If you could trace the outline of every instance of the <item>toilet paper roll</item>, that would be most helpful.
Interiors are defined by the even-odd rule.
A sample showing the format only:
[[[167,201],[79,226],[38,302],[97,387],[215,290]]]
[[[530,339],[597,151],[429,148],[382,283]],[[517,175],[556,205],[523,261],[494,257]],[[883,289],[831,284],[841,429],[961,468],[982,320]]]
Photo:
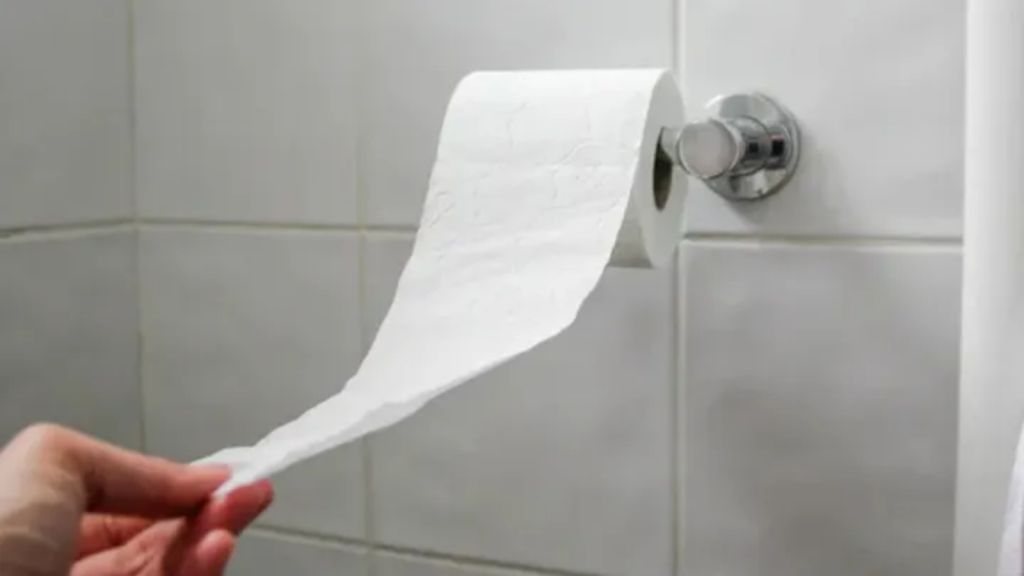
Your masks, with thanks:
[[[363,363],[342,391],[277,429],[251,447],[228,448],[200,461],[230,464],[234,473],[220,494],[267,476],[299,461],[400,421],[440,394],[528,350],[569,327],[607,265],[653,266],[670,260],[679,237],[686,179],[659,151],[658,136],[663,127],[682,127],[682,102],[672,75],[658,70],[490,72],[471,74],[460,83],[449,104],[414,250],[400,278],[394,300]]]

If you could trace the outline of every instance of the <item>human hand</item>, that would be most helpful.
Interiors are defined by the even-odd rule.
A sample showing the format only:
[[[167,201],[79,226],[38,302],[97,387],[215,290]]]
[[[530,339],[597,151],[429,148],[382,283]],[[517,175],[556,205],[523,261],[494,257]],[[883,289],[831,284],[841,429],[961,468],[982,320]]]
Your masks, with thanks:
[[[223,499],[211,500],[207,497],[230,475],[228,469],[216,467],[191,467],[124,450],[55,425],[35,425],[18,434],[0,453],[0,573],[4,576],[216,576],[222,574],[234,548],[236,536],[270,504],[273,496],[271,485],[266,481],[236,490]]]

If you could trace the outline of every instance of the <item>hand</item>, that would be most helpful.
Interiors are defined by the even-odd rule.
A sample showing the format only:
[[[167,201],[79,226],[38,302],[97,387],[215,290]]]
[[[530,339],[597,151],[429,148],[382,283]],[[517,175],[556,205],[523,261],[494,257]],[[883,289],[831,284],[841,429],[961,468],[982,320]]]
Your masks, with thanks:
[[[213,576],[222,574],[234,548],[236,536],[268,506],[273,498],[270,484],[266,481],[234,491],[224,499],[211,500],[207,497],[230,475],[227,469],[216,467],[190,467],[124,450],[58,426],[37,424],[18,435],[0,454],[0,574],[7,576]]]

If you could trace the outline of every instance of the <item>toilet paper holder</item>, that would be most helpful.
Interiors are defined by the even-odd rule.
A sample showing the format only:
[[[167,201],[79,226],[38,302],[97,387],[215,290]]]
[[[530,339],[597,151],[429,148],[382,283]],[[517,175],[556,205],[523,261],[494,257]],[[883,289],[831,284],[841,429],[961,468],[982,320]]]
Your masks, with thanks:
[[[660,132],[658,155],[660,163],[669,162],[680,167],[687,173],[700,179],[715,192],[727,199],[737,201],[752,201],[762,199],[776,192],[788,182],[798,164],[800,139],[797,123],[788,111],[763,94],[755,93],[743,93],[717,97],[707,104],[708,119],[687,124],[682,128],[665,128]],[[656,180],[658,170],[656,161]]]

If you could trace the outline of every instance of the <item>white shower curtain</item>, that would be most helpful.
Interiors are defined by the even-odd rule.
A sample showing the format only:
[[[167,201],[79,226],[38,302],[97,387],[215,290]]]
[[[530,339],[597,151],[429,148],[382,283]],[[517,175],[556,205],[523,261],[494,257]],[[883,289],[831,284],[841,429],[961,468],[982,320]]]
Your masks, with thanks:
[[[954,576],[1021,575],[1019,543],[1022,537],[1017,502],[1008,502],[1010,476],[1024,413],[1024,184],[1024,0],[967,0],[966,121],[964,267],[957,502]],[[1005,558],[999,563],[1004,518],[1010,520]],[[1007,504],[1015,512],[1007,515]]]

